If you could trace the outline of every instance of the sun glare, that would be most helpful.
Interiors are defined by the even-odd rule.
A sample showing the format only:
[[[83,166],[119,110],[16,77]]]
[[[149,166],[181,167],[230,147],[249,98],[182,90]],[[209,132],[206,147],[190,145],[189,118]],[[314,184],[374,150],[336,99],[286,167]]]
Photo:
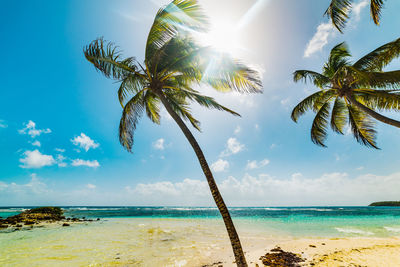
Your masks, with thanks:
[[[230,24],[226,22],[220,21],[213,21],[210,31],[205,34],[200,36],[200,41],[205,45],[209,45],[222,52],[226,52],[232,55],[237,54],[240,49],[239,40],[239,33],[235,24],[234,23]]]

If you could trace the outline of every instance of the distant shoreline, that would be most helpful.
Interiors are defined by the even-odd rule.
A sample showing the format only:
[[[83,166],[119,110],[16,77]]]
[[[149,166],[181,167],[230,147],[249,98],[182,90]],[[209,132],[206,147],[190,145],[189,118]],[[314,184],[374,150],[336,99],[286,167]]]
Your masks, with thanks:
[[[374,208],[374,206],[379,207],[379,206],[390,207],[396,207],[400,206],[400,201],[382,201],[380,202],[374,202],[369,205],[369,206],[373,206]]]

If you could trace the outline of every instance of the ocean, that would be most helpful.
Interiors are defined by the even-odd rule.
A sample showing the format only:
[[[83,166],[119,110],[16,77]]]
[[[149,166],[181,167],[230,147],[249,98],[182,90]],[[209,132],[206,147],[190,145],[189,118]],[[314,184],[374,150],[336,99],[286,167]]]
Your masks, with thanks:
[[[211,263],[223,254],[231,253],[229,241],[221,218],[216,208],[207,207],[62,207],[67,217],[101,219],[98,221],[81,223],[65,227],[58,225],[22,231],[0,231],[0,266],[109,266],[113,265],[128,266],[200,266]],[[307,238],[326,238],[369,237],[384,238],[400,236],[400,207],[231,207],[230,211],[245,250],[251,250],[272,244],[279,241]],[[5,217],[17,214],[31,207],[0,207],[0,216]]]

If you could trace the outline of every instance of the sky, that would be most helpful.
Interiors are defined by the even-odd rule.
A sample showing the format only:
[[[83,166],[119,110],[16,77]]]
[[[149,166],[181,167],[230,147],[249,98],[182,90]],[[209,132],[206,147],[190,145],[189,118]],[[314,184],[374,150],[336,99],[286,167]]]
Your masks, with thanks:
[[[34,1],[6,1],[0,10],[0,26],[2,55],[0,93],[0,206],[43,205],[175,205],[214,206],[213,202],[203,174],[192,149],[178,127],[166,112],[162,111],[161,125],[152,124],[146,117],[142,118],[136,130],[133,153],[128,153],[118,142],[118,126],[122,110],[117,97],[117,83],[104,77],[84,58],[83,48],[98,37],[113,41],[126,57],[133,56],[143,62],[145,41],[157,10],[169,2],[162,0],[109,0],[65,1],[39,0]],[[317,90],[313,85],[292,82],[292,72],[300,68],[320,71],[332,47],[346,40],[355,60],[383,44],[398,38],[400,1],[386,1],[380,26],[375,26],[369,16],[368,0],[356,1],[350,20],[343,34],[334,29],[327,18],[323,15],[330,1],[300,0],[199,0],[210,19],[213,34],[204,39],[218,40],[218,46],[260,71],[263,83],[263,94],[243,95],[236,93],[219,93],[204,87],[198,89],[242,115],[238,117],[193,105],[192,111],[201,122],[202,132],[191,129],[203,150],[228,206],[366,205],[374,201],[400,199],[400,160],[398,153],[400,146],[399,129],[377,123],[379,151],[364,147],[357,143],[349,132],[342,136],[329,131],[326,149],[311,143],[310,132],[313,114],[308,112],[297,124],[290,120],[290,112],[299,101]],[[400,62],[397,58],[386,69],[400,69]],[[400,119],[400,115],[389,113],[390,118]],[[226,30],[222,33],[217,30],[223,26]]]

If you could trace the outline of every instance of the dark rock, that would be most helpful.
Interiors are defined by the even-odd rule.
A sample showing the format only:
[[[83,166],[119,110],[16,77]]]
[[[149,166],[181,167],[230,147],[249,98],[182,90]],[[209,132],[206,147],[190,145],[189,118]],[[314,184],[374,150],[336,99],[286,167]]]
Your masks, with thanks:
[[[29,225],[42,221],[57,221],[61,220],[63,216],[62,217],[63,211],[58,207],[38,207],[40,208],[36,208],[25,211],[17,215],[9,217],[3,220],[5,222],[14,225],[18,223],[26,223],[24,224]]]
[[[317,248],[316,247],[315,245],[311,245],[310,243],[309,247],[313,248]]]
[[[66,223],[64,223],[61,225],[65,227],[66,226],[70,226],[70,224]]]
[[[287,252],[282,250],[279,246],[271,250],[272,253],[267,253],[263,256],[260,257],[260,259],[265,266],[276,267],[286,266],[287,267],[295,267],[300,266],[300,263],[305,261],[300,256],[291,252]]]
[[[21,228],[23,226],[21,224],[17,224],[16,227]]]
[[[8,228],[8,225],[6,224],[0,224],[0,228]]]
[[[99,219],[101,218],[97,218],[97,221],[101,220]]]

